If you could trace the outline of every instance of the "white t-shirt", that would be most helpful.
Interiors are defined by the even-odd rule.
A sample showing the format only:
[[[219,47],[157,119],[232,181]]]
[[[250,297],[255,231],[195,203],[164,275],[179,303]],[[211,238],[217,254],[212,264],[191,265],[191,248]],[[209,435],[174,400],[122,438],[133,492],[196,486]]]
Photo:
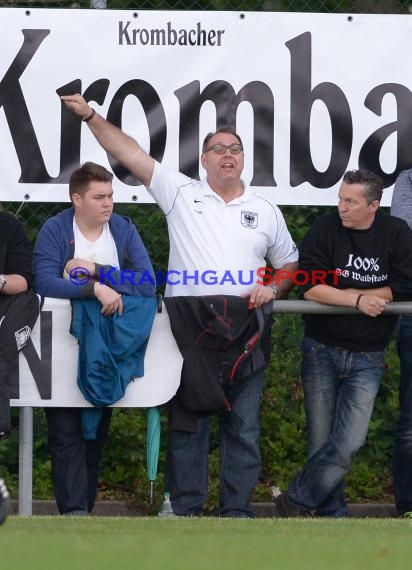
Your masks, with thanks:
[[[215,294],[240,295],[251,291],[259,278],[256,272],[258,268],[266,266],[265,257],[277,268],[298,260],[297,248],[291,237],[279,208],[247,187],[241,196],[228,203],[212,190],[206,180],[198,181],[156,163],[149,191],[167,217],[170,245],[168,283],[166,287],[166,296],[210,295]]]
[[[75,243],[75,257],[104,265],[109,265],[119,269],[119,261],[116,246],[112,235],[110,231],[108,223],[104,224],[102,232],[100,236],[97,240],[93,241],[86,239],[78,227],[75,216],[73,218],[73,228]]]

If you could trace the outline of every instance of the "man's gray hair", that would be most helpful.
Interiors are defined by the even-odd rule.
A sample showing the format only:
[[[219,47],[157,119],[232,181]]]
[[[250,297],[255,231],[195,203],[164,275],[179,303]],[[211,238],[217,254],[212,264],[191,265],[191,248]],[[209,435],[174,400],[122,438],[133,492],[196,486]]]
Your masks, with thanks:
[[[363,193],[368,203],[369,204],[376,200],[380,202],[384,187],[381,177],[371,171],[364,169],[359,170],[352,170],[345,173],[343,177],[343,182],[347,184],[361,184],[364,188]]]

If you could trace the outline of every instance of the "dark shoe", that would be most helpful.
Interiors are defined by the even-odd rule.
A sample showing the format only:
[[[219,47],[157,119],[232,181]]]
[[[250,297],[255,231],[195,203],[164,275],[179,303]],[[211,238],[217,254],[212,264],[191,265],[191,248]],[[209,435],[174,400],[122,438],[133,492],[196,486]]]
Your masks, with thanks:
[[[3,479],[0,478],[0,524],[2,524],[6,519],[9,513],[10,509],[10,500],[9,493]]]
[[[312,512],[310,510],[304,509],[298,506],[291,502],[286,493],[282,493],[277,496],[275,503],[276,503],[276,509],[278,516],[282,518],[301,517],[308,517],[312,516]]]

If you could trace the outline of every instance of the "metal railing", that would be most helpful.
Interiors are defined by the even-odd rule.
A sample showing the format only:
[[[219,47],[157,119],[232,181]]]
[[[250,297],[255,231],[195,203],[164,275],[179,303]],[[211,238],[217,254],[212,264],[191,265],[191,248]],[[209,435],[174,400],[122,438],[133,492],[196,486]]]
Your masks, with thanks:
[[[359,315],[359,310],[353,308],[323,304],[317,302],[309,301],[285,300],[274,301],[273,306],[273,313],[290,313],[313,314],[355,314]],[[402,314],[412,314],[412,302],[391,302],[385,308],[383,313],[387,314],[397,315]]]

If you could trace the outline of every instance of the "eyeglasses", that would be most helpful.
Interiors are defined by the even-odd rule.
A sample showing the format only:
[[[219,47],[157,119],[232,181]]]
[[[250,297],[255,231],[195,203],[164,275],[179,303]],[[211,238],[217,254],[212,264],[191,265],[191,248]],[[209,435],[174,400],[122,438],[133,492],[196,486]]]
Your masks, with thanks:
[[[212,150],[217,154],[221,155],[225,154],[228,149],[232,154],[238,154],[243,151],[243,146],[239,143],[233,143],[229,145],[220,144],[216,144],[212,146],[204,151],[206,153]]]

